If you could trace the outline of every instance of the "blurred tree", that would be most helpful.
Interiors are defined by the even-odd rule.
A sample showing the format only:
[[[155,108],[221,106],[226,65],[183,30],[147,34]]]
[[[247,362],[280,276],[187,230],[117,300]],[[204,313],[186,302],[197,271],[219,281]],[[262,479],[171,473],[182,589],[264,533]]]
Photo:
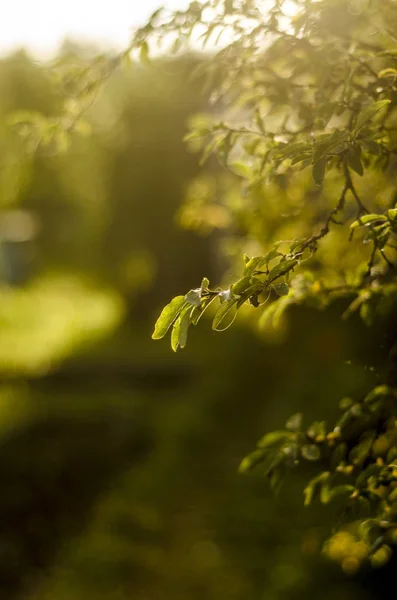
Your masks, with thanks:
[[[97,61],[98,51],[67,43],[54,65],[37,67],[24,53],[15,54],[0,62],[0,83],[8,101],[0,106],[3,120],[8,123],[0,165],[1,197],[0,232],[3,280],[14,284],[52,270],[74,270],[112,286],[120,291],[130,313],[150,323],[154,313],[174,288],[188,281],[192,284],[203,269],[214,271],[211,265],[212,245],[180,230],[175,222],[175,212],[182,201],[185,187],[198,171],[194,157],[186,151],[182,139],[188,117],[193,112],[203,109],[205,102],[199,92],[200,80],[193,86],[185,86],[187,74],[198,65],[199,59],[189,55],[176,60],[162,60],[155,69],[143,69],[138,65],[128,70],[114,70],[107,86],[83,104],[84,118],[73,137],[68,137],[66,121],[59,117],[63,106],[68,115],[79,110],[79,100],[74,100],[72,80]],[[106,65],[114,59],[105,55],[102,59]]]
[[[127,467],[139,464],[151,448],[150,438],[138,421],[124,412],[123,419],[109,411],[86,412],[85,418],[62,414],[58,409],[58,414],[22,424],[10,437],[2,440],[2,451],[0,457],[0,479],[3,489],[0,505],[1,536],[0,541],[0,579],[2,591],[9,598],[21,593],[21,589],[34,587],[44,571],[54,561],[54,552],[84,526],[92,504],[99,492],[106,490],[113,478]]]
[[[343,364],[326,378],[331,360],[351,360],[354,345],[365,339],[364,359],[371,372],[361,379],[379,384],[369,395],[357,385],[348,388],[363,391],[358,401],[343,399],[343,417],[330,432],[323,421],[304,428],[299,413],[288,420],[286,428],[263,437],[256,451],[241,463],[244,470],[258,464],[277,491],[285,471],[300,465],[303,477],[313,477],[304,492],[307,505],[317,494],[328,508],[340,509],[349,524],[328,542],[327,551],[350,575],[369,559],[377,565],[388,559],[395,534],[395,350],[395,184],[395,6],[392,1],[291,0],[266,2],[214,0],[192,4],[188,10],[169,17],[158,11],[121,57],[92,56],[71,61],[69,55],[60,61],[53,110],[23,101],[9,122],[19,135],[5,146],[2,175],[21,162],[34,158],[32,170],[26,169],[24,187],[11,186],[6,205],[21,197],[23,206],[43,217],[41,267],[68,267],[92,274],[99,255],[96,273],[116,285],[128,299],[145,287],[152,271],[150,248],[165,257],[159,281],[163,295],[181,284],[193,287],[198,271],[218,268],[202,240],[192,242],[193,253],[185,246],[170,249],[172,213],[181,197],[181,185],[196,173],[192,159],[181,153],[180,137],[187,114],[203,107],[197,97],[198,84],[186,85],[187,73],[198,65],[196,60],[154,62],[152,71],[133,65],[129,77],[136,96],[120,93],[126,82],[112,78],[103,94],[97,94],[101,85],[129,55],[148,63],[154,43],[164,38],[178,54],[189,36],[223,48],[198,69],[211,75],[211,109],[193,121],[188,140],[193,149],[203,146],[205,159],[214,154],[227,169],[223,177],[209,170],[193,180],[178,217],[183,225],[203,232],[220,230],[227,271],[223,288],[210,286],[208,279],[168,306],[157,323],[155,337],[162,337],[172,325],[174,349],[185,346],[188,325],[195,324],[210,304],[221,303],[214,317],[214,329],[225,329],[237,311],[265,337],[279,342],[286,333],[285,317],[298,320],[297,345],[270,354],[271,376],[262,372],[262,345],[251,347],[243,336],[235,338],[231,348],[202,343],[201,352],[213,364],[212,378],[203,388],[185,389],[172,417],[162,411],[159,438],[167,440],[170,464],[192,460],[183,469],[150,471],[152,499],[161,493],[164,501],[170,470],[181,495],[175,499],[176,555],[186,560],[180,597],[220,597],[260,597],[264,573],[263,560],[258,560],[268,526],[261,520],[262,502],[241,488],[235,510],[223,496],[216,505],[218,472],[214,456],[228,465],[244,450],[242,424],[255,422],[255,436],[264,420],[256,422],[262,402],[257,389],[271,388],[276,406],[267,408],[266,422],[273,425],[286,407],[303,407],[312,417],[321,395],[325,415],[335,379],[349,384]],[[267,548],[277,539],[288,548],[270,559],[266,574],[274,598],[297,588],[302,572],[296,564],[297,547],[288,545],[292,536],[281,515],[266,539]],[[200,509],[217,506],[217,533],[243,569],[223,569],[218,547],[198,517]],[[206,449],[206,493],[197,483],[185,492],[192,464],[199,469],[203,455],[186,449]],[[319,308],[341,312],[352,320],[343,324],[342,335],[314,313]],[[223,426],[216,429],[209,415],[230,425],[234,438],[220,443]],[[165,559],[160,566],[169,576],[169,595],[173,595],[180,572],[174,573]],[[303,552],[312,553],[320,538],[315,533],[302,540]],[[185,557],[186,538],[196,528],[202,536]],[[150,292],[140,307],[142,314],[159,301]],[[116,582],[128,568],[128,559],[114,565]],[[98,561],[88,573],[97,598]],[[363,338],[357,324],[357,311],[370,330]],[[162,71],[179,73],[170,90]],[[131,211],[138,207],[146,217],[131,224]],[[182,98],[187,98],[183,120],[176,109]],[[244,273],[238,277],[240,254],[246,252]],[[188,424],[192,428],[185,445],[179,441]],[[291,398],[296,381],[301,383],[296,404]],[[183,164],[184,180],[170,175]],[[139,83],[154,85],[152,93],[143,93]],[[103,456],[96,443],[85,451]],[[234,360],[222,362],[228,350],[235,354]],[[92,142],[84,136],[92,123]],[[181,513],[178,503],[193,503]],[[43,565],[51,554],[43,549]],[[148,137],[153,151],[144,150]],[[364,229],[366,246],[358,236]],[[18,457],[19,441],[11,454]],[[194,577],[189,576],[193,564],[197,566]],[[259,483],[254,492],[265,494]],[[75,466],[74,454],[66,463]],[[31,562],[35,551],[25,553]],[[210,449],[206,433],[212,432]],[[248,529],[252,540],[243,537]]]

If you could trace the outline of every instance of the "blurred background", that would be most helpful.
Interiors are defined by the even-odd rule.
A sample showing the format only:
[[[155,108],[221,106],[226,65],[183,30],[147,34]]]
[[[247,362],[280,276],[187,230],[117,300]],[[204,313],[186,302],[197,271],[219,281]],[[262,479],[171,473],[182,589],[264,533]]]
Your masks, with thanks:
[[[75,135],[67,152],[37,154],[32,164],[12,159],[14,150],[6,134],[1,137],[0,202],[0,598],[32,600],[296,600],[306,598],[378,598],[387,592],[395,563],[381,570],[348,575],[321,555],[322,542],[333,524],[325,509],[305,511],[301,493],[306,476],[292,478],[276,500],[262,475],[238,476],[238,463],[265,431],[281,427],[290,414],[304,408],[307,420],[334,415],[341,396],[361,394],[371,383],[369,339],[357,320],[340,327],[338,305],[324,313],[294,308],[282,337],[258,335],[244,319],[222,336],[212,333],[209,322],[193,333],[188,349],[174,356],[167,342],[153,343],[150,338],[157,313],[170,298],[198,285],[203,275],[218,283],[228,263],[221,250],[225,235],[217,225],[225,222],[225,212],[213,210],[197,234],[183,229],[180,222],[191,226],[190,211],[179,210],[200,170],[197,155],[189,152],[182,140],[191,115],[206,109],[201,82],[188,77],[201,58],[193,55],[172,59],[162,56],[149,67],[135,66],[114,72],[85,116],[91,135]],[[158,2],[16,0],[0,9],[0,118],[3,124],[13,111],[34,111],[49,116],[59,113],[63,99],[51,74],[55,63],[80,65],[98,52],[111,53],[128,45],[131,27],[144,21]],[[218,166],[210,163],[206,172],[217,176]],[[184,4],[168,2],[170,9]]]

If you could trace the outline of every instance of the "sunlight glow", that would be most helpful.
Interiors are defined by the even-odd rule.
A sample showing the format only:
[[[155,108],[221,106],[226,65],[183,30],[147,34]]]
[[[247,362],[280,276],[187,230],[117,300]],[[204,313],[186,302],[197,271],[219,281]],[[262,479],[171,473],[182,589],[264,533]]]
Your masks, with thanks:
[[[285,0],[282,6],[282,10],[285,15],[289,17],[294,17],[299,11],[299,7],[296,3],[291,0]]]
[[[161,5],[171,9],[187,7],[189,0],[13,0],[8,2],[2,0],[0,8],[0,56],[24,47],[36,58],[45,59],[53,56],[65,38],[91,43],[98,43],[111,48],[121,49],[128,44],[133,27],[144,23],[151,13]]]
[[[98,44],[110,49],[122,49],[128,45],[133,27],[143,24],[154,10],[161,5],[171,10],[186,8],[191,0],[14,0],[7,2],[0,0],[0,56],[25,47],[35,59],[47,59],[53,57],[65,39],[69,39],[87,43]],[[299,10],[298,4],[292,0],[284,0],[282,7],[285,17],[281,25],[287,31],[290,26],[290,20]],[[274,3],[264,1],[262,8],[266,11],[267,6]]]

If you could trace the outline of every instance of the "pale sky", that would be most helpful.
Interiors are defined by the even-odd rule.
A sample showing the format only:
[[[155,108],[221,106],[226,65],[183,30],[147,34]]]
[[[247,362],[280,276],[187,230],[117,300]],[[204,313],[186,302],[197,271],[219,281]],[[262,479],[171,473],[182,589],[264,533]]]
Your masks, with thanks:
[[[51,58],[65,37],[83,41],[90,41],[103,43],[113,48],[125,48],[131,36],[131,28],[136,25],[143,24],[149,15],[161,5],[171,9],[187,6],[190,0],[0,0],[0,56],[18,48],[25,47],[37,58]]]

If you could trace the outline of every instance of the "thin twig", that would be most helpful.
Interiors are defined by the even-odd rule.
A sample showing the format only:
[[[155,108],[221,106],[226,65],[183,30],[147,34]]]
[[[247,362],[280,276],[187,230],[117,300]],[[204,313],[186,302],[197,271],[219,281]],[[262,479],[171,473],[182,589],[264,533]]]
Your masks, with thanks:
[[[374,264],[377,248],[377,246],[375,242],[374,241],[373,247],[370,258],[368,262],[367,269],[363,277],[363,281],[368,277],[371,275],[371,271]]]
[[[338,202],[336,206],[329,214],[327,218],[323,227],[319,233],[310,237],[305,243],[302,248],[302,251],[308,247],[316,248],[317,242],[319,240],[326,236],[329,232],[330,224],[332,223],[340,225],[341,223],[335,220],[334,215],[343,209],[345,204],[346,194],[349,188],[348,182],[347,184],[346,180],[340,196]]]
[[[381,250],[380,248],[380,253],[382,257],[389,267],[390,268],[395,272],[397,272],[397,267],[389,260],[385,254],[383,247]]]

